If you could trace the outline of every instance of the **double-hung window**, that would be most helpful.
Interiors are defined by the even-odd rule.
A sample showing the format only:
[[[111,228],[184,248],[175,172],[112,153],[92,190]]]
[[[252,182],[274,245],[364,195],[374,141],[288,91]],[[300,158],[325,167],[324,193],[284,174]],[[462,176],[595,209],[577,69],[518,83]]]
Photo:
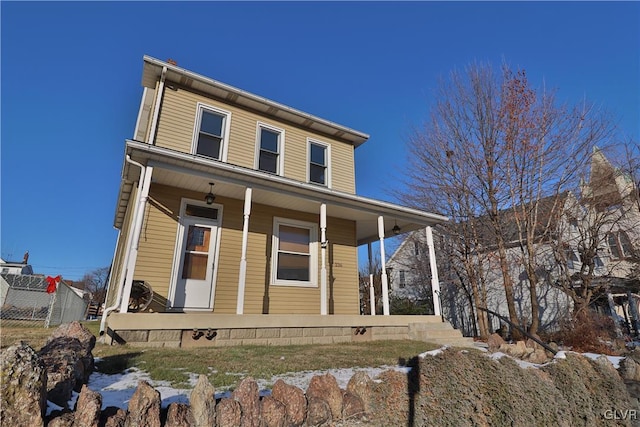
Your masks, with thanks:
[[[282,175],[283,171],[282,158],[284,131],[276,128],[259,123],[258,125],[257,162],[257,169],[263,171],[279,175]]]
[[[406,271],[404,270],[400,270],[399,273],[399,287],[401,288],[405,288],[406,286]]]
[[[195,154],[219,160],[225,160],[227,134],[229,127],[230,113],[211,107],[206,106],[199,104],[195,136],[193,146],[193,151]]]
[[[310,223],[280,218],[274,218],[274,231],[272,265],[272,285],[315,287],[317,282],[317,225]]]
[[[308,147],[309,158],[308,159],[308,178],[309,182],[330,187],[330,175],[329,164],[330,154],[328,145],[315,141],[309,140]]]
[[[619,231],[613,232],[607,234],[607,240],[612,260],[613,259],[620,259],[627,258],[631,257],[633,253],[633,249],[629,238],[627,234],[623,231]]]

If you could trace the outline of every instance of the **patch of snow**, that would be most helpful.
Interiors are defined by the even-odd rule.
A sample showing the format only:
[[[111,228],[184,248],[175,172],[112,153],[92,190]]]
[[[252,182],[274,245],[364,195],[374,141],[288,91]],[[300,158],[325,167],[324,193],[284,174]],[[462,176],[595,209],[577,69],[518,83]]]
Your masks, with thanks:
[[[445,345],[446,346],[441,347],[441,348],[425,352],[418,355],[419,357],[423,359],[427,356],[431,356],[434,357],[440,354],[445,350],[449,348],[449,347]]]
[[[617,356],[606,356],[607,358],[612,364],[615,368],[615,369],[619,369],[620,365],[620,363],[624,358],[625,357]],[[589,353],[582,353],[582,355],[591,359],[595,360],[604,355],[601,354]]]
[[[566,352],[564,351],[559,351],[555,354],[554,359],[566,359]]]

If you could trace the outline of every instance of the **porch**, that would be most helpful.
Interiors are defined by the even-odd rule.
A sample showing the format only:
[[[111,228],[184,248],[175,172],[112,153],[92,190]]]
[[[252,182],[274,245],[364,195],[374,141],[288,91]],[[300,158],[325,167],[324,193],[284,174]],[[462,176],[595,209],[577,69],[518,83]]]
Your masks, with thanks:
[[[431,315],[404,315],[382,316],[358,315],[289,315],[186,313],[114,313],[109,316],[109,326],[104,337],[106,344],[121,343],[143,347],[213,347],[247,345],[299,345],[343,343],[384,340],[416,340],[456,346],[473,346],[472,338],[463,338],[462,334],[439,316]]]

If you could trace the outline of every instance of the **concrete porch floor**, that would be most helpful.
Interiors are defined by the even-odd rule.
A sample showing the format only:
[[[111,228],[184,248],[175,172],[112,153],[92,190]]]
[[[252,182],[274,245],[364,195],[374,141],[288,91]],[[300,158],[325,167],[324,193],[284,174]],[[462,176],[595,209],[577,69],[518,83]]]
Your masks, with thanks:
[[[409,339],[458,346],[473,346],[473,340],[465,337],[438,316],[400,315],[396,316],[283,314],[277,315],[250,314],[244,315],[202,313],[110,313],[107,323],[107,333],[104,340],[106,344],[125,343],[133,346],[156,347],[207,347],[249,345],[293,345],[341,343],[382,340],[398,340]]]

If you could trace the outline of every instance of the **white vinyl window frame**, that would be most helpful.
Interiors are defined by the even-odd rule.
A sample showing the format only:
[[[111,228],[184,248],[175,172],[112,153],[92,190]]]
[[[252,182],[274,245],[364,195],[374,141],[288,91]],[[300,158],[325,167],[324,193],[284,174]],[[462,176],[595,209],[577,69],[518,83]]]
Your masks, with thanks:
[[[284,176],[284,160],[285,138],[285,130],[269,124],[260,121],[257,122],[256,135],[256,143],[255,152],[254,169],[260,170],[260,154],[262,150],[261,141],[262,129],[275,133],[279,133],[278,148],[277,171],[274,173],[279,176]],[[262,171],[267,173],[273,173],[268,171],[267,171]]]
[[[311,138],[307,138],[306,170],[306,179],[309,183],[330,188],[332,187],[331,182],[331,145],[327,143]],[[322,146],[325,150],[325,182],[324,184],[311,181],[311,149],[312,145]]]
[[[214,158],[197,153],[198,143],[200,133],[201,123],[203,112],[208,112],[225,117],[224,118],[224,123],[222,131],[220,152],[219,159],[215,159],[223,162],[227,162],[228,148],[230,128],[232,112],[210,105],[199,102],[197,102],[196,115],[194,126],[191,150],[191,153],[206,158]]]
[[[274,217],[273,222],[272,250],[271,265],[271,286],[277,286],[304,287],[318,287],[318,225],[314,223],[278,217]],[[280,227],[280,226],[287,226],[309,230],[309,256],[310,260],[309,265],[309,281],[277,279],[278,267],[279,241]]]

